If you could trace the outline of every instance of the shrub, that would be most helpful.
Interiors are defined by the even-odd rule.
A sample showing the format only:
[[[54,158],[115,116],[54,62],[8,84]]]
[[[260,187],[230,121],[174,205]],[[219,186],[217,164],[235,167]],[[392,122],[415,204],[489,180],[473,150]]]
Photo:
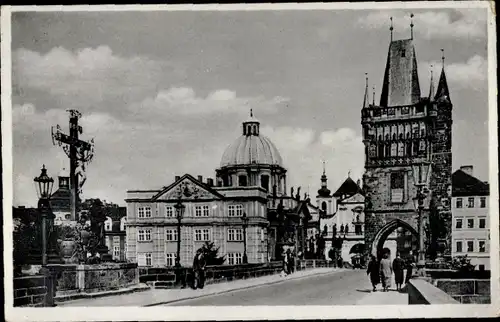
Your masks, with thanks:
[[[470,263],[471,260],[466,255],[462,256],[457,256],[453,258],[450,264],[451,268],[462,272],[469,272],[474,271],[475,267],[475,266]]]

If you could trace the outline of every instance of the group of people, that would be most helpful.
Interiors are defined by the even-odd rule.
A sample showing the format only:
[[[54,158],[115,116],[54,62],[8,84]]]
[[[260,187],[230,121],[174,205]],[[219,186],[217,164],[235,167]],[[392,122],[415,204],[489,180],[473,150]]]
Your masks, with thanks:
[[[407,284],[412,276],[415,265],[412,256],[406,261],[400,257],[399,251],[391,264],[390,253],[386,251],[379,262],[374,255],[371,255],[370,261],[368,264],[367,273],[370,277],[374,293],[378,284],[381,283],[384,292],[387,292],[391,286],[393,272],[395,277],[396,289],[401,292],[403,283]],[[404,271],[406,268],[406,278],[404,278]]]

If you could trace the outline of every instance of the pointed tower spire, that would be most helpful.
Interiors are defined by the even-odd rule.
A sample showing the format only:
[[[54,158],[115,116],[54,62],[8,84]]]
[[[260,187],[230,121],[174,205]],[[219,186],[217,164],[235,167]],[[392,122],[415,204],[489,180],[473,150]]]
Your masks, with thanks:
[[[442,69],[438,84],[438,85],[435,98],[436,100],[439,98],[443,98],[448,100],[451,101],[450,98],[449,90],[446,78],[444,64],[445,57],[444,54],[444,49],[441,49],[442,53]]]
[[[433,100],[434,98],[434,91],[433,74],[433,65],[430,65],[430,71],[431,75],[430,80],[429,99],[429,100]]]
[[[413,18],[414,16],[412,12],[410,16],[411,20],[410,26],[411,30],[411,38],[413,41],[413,29],[414,25],[413,22]]]
[[[366,72],[365,75],[366,80],[365,91],[363,104],[363,108],[365,108],[369,105],[368,90],[368,75]]]
[[[318,191],[318,196],[321,197],[330,197],[330,193],[332,192],[328,189],[327,184],[327,179],[325,167],[325,161],[323,161],[323,173],[321,177],[321,187]]]
[[[390,27],[390,39],[392,43],[393,40],[393,28],[394,30],[393,25],[393,17],[390,17],[391,24]]]

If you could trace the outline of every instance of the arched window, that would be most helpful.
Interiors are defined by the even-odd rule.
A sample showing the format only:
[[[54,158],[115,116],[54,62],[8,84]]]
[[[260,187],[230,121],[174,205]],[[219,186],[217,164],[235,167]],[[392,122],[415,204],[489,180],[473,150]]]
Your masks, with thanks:
[[[120,231],[125,231],[125,226],[127,219],[126,221],[126,217],[122,217],[120,221]]]
[[[383,144],[379,144],[378,147],[378,156],[379,158],[383,158],[384,156],[384,146]]]
[[[239,184],[237,185],[242,186],[247,186],[247,176],[245,175],[240,175],[238,178]]]
[[[269,189],[269,176],[267,175],[262,175],[261,178],[261,187],[265,189],[267,192]]]
[[[411,135],[409,131],[406,133],[406,138],[409,139],[410,139]]]
[[[402,133],[399,134],[399,139],[402,140],[404,139],[404,134]]]
[[[392,136],[392,140],[395,140],[393,141],[397,140],[397,136],[396,133],[393,133]]]
[[[390,140],[390,136],[387,132],[387,134],[385,134],[385,140],[388,141]]]
[[[382,141],[382,135],[378,135],[378,141]]]
[[[106,217],[105,224],[105,231],[111,231],[112,227],[112,219],[110,217]]]
[[[385,157],[389,157],[391,155],[390,152],[390,143],[386,143],[385,146],[385,151],[384,153]]]
[[[406,145],[406,156],[411,156],[412,154],[412,147],[411,149],[412,145],[411,142],[407,142]]]
[[[323,200],[321,207],[324,212],[327,212],[327,203],[324,201]]]

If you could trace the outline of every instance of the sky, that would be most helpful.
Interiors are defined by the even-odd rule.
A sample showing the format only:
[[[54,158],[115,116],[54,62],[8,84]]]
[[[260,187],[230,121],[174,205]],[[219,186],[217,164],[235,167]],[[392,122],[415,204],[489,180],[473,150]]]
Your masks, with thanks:
[[[313,197],[319,188],[323,161],[325,161],[329,188],[335,191],[349,174],[355,180],[362,177],[364,161],[360,116],[367,72],[371,89],[374,85],[378,103],[390,38],[389,17],[394,17],[394,40],[410,37],[410,12],[406,10],[317,10],[283,11],[264,11],[56,12],[19,12],[12,15],[12,91],[14,205],[34,206],[37,200],[32,181],[44,163],[54,179],[63,168],[69,169],[69,162],[61,147],[52,145],[51,127],[59,124],[64,132],[68,132],[68,109],[77,109],[82,113],[83,139],[95,138],[95,158],[87,167],[87,180],[83,188],[83,199],[96,197],[123,205],[127,189],[159,189],[172,183],[176,175],[190,174],[214,178],[225,148],[241,135],[241,122],[248,118],[250,108],[261,123],[261,133],[271,139],[280,151],[288,171],[287,186],[301,187]],[[469,163],[474,166],[474,175],[483,180],[488,180],[487,30],[486,9],[414,9],[414,36],[422,96],[428,95],[431,66],[437,81],[441,67],[441,47],[445,55],[445,66],[453,108],[453,170]]]

